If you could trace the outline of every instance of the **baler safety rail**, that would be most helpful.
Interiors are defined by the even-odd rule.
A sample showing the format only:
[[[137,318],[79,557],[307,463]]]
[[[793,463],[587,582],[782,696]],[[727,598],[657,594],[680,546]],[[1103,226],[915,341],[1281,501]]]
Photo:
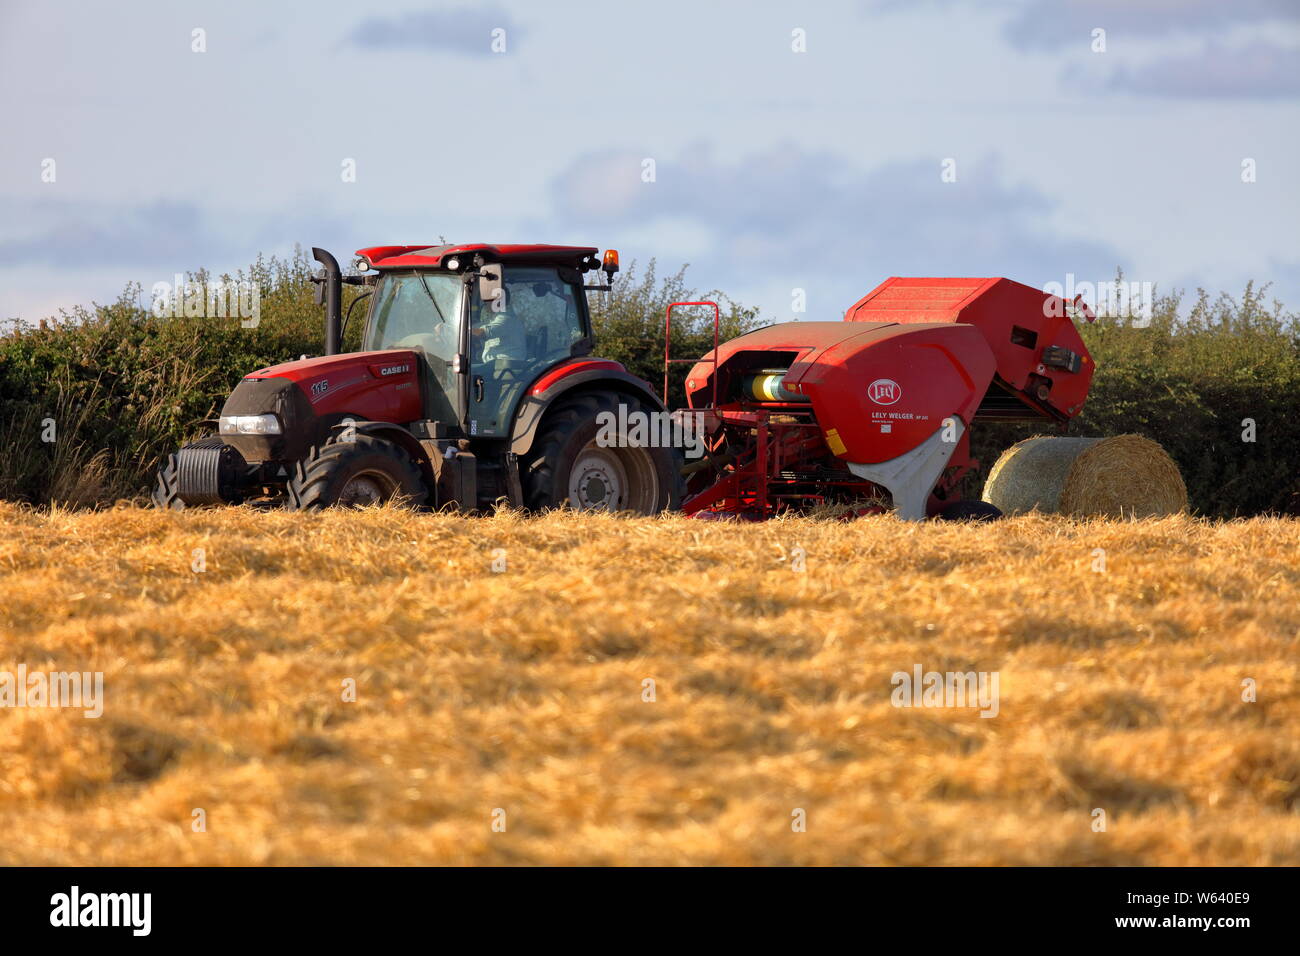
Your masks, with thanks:
[[[717,395],[718,376],[716,370],[720,340],[720,306],[715,302],[709,301],[670,302],[666,310],[663,394],[662,399],[665,407],[668,407],[669,378],[670,365],[688,363],[692,365],[704,362],[712,363],[715,367],[712,385],[712,400],[710,408],[718,408]],[[671,359],[671,324],[672,309],[680,306],[711,306],[714,311],[714,346],[710,358]]]

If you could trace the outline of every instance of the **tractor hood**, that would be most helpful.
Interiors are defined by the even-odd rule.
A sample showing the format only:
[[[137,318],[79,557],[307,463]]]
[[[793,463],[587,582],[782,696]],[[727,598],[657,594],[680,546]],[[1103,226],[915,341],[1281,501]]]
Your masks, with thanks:
[[[260,378],[279,377],[298,382],[314,380],[320,376],[370,364],[391,365],[415,360],[416,353],[411,350],[396,349],[370,352],[346,353],[302,359],[266,367],[250,373],[246,378]]]
[[[317,415],[334,414],[368,420],[402,422],[411,421],[422,417],[418,389],[420,357],[414,350],[395,349],[381,351],[346,353],[301,360],[264,368],[249,375],[245,381],[273,378],[286,379],[295,383],[307,398]]]
[[[240,435],[227,438],[249,462],[300,458],[310,446],[329,439],[332,427],[345,419],[406,423],[423,418],[420,390],[420,355],[413,350],[400,349],[369,352],[346,353],[294,361],[260,369],[245,377],[230,395],[221,416],[276,414],[282,429],[281,435]]]

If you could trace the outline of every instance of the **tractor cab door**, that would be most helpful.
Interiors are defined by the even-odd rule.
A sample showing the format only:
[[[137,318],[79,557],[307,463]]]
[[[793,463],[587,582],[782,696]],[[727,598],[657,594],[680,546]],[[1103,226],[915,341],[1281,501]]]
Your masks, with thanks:
[[[546,368],[572,355],[574,347],[590,338],[580,281],[568,281],[556,267],[505,266],[500,295],[486,302],[474,288],[470,304],[470,337],[471,375],[467,421],[469,435],[479,437],[506,437],[509,433],[511,415],[528,388]]]

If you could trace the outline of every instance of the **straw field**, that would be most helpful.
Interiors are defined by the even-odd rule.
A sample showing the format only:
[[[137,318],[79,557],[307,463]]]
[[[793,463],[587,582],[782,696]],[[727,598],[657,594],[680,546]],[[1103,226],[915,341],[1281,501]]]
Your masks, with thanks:
[[[233,509],[166,514],[131,507],[95,512],[40,512],[0,502],[0,681],[6,672],[103,671],[102,717],[69,707],[0,708],[0,864],[1275,864],[1300,862],[1300,520],[1077,520],[1033,515],[985,525],[904,524],[884,515],[848,523],[802,519],[751,525],[564,515],[472,519],[384,510],[306,515]],[[996,717],[971,706],[897,707],[894,673],[928,672],[997,675]]]

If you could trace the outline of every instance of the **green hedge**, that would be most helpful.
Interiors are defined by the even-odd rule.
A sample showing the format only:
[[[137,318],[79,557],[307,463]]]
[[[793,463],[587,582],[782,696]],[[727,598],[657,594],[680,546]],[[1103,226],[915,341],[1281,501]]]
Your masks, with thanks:
[[[246,271],[223,279],[255,281],[262,294],[259,327],[243,328],[238,319],[158,318],[139,305],[140,288],[132,287],[113,305],[72,309],[34,329],[13,330],[0,340],[0,498],[88,505],[144,494],[160,457],[201,431],[198,423],[215,415],[237,381],[250,370],[320,351],[322,314],[312,297],[312,262],[300,251],[290,260],[260,259]],[[1200,295],[1187,311],[1176,295],[1158,299],[1149,327],[1136,329],[1128,321],[1101,319],[1081,330],[1099,366],[1086,409],[1069,432],[1096,436],[1138,432],[1159,441],[1180,464],[1195,510],[1214,517],[1271,512],[1300,514],[1300,317],[1265,305],[1259,291],[1249,285],[1241,299]],[[758,324],[758,314],[715,292],[700,293],[686,285],[684,269],[660,279],[652,261],[643,273],[634,266],[616,278],[614,292],[590,294],[599,353],[622,362],[659,389],[663,379],[664,309],[669,302],[705,298],[723,302],[723,340]],[[712,348],[712,315],[705,309],[674,313],[673,356],[696,357]],[[1006,446],[1043,428],[982,425],[973,432],[973,451],[986,470]],[[680,406],[686,364],[675,366],[669,399]],[[349,327],[346,346],[356,348],[360,322]],[[1242,441],[1247,419],[1254,422],[1254,441]],[[57,440],[43,442],[53,421]],[[977,494],[979,475],[968,490]]]

